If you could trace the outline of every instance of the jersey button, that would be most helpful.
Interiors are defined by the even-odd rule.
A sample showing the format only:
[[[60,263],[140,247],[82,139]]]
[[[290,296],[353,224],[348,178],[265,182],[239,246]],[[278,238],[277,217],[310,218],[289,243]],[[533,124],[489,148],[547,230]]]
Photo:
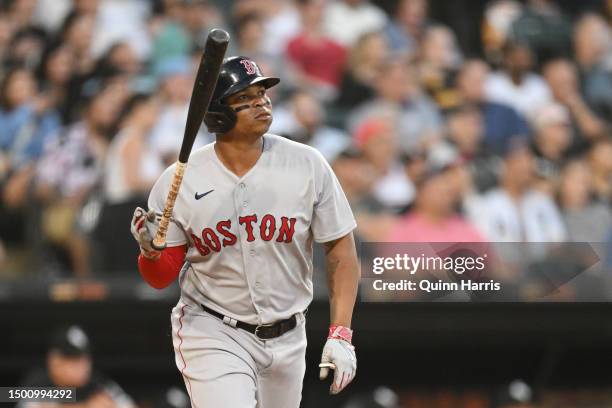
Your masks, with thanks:
[[[239,186],[242,190],[243,189],[246,187],[245,183],[240,183]]]
[[[243,201],[242,205],[243,207],[247,207],[248,203],[248,201]]]
[[[249,253],[252,257],[253,256],[256,254],[256,251],[252,249],[250,251],[249,249]]]

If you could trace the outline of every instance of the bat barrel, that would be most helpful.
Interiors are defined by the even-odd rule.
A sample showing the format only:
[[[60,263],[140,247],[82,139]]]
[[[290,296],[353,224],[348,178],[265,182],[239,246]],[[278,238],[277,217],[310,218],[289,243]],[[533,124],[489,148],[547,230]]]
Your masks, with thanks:
[[[218,44],[229,43],[230,37],[228,33],[224,30],[220,29],[214,29],[210,31],[208,38],[212,41],[216,42]]]
[[[226,31],[219,29],[213,29],[209,34],[204,49],[204,53],[201,59],[192,93],[183,141],[179,155],[179,162],[186,163],[205,114],[208,109],[217,81],[225,53],[230,39],[229,35]]]
[[[193,88],[183,140],[179,154],[177,166],[156,235],[152,243],[153,247],[160,250],[165,247],[166,235],[187,162],[204,117],[207,111],[214,92],[221,67],[230,38],[228,33],[220,29],[212,29],[208,36]]]

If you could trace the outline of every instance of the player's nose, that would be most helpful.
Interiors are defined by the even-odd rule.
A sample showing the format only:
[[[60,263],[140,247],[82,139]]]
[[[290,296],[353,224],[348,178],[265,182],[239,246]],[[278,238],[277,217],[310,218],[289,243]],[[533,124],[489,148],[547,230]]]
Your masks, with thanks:
[[[258,97],[260,98],[256,98],[253,104],[254,107],[263,107],[267,104],[266,103],[265,97]]]

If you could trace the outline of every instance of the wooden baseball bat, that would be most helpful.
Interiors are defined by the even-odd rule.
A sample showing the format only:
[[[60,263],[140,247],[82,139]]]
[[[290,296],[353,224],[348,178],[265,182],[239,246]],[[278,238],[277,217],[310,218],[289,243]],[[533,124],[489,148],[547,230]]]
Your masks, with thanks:
[[[153,249],[162,250],[166,245],[166,236],[170,220],[185,170],[187,162],[204,117],[207,111],[216,85],[220,70],[230,38],[228,33],[221,29],[214,29],[209,32],[205,45],[204,52],[201,60],[193,88],[184,135],[175,171],[157,232],[152,242]]]

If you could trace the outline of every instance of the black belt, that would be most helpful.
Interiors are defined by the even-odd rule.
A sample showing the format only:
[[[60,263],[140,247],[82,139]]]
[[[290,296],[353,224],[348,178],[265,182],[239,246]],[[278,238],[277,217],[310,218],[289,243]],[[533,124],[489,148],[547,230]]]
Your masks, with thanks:
[[[295,328],[297,324],[297,319],[295,314],[289,318],[272,324],[260,325],[254,325],[232,319],[201,304],[204,311],[218,318],[228,325],[242,329],[251,333],[263,340],[267,340],[279,337],[285,333]]]

